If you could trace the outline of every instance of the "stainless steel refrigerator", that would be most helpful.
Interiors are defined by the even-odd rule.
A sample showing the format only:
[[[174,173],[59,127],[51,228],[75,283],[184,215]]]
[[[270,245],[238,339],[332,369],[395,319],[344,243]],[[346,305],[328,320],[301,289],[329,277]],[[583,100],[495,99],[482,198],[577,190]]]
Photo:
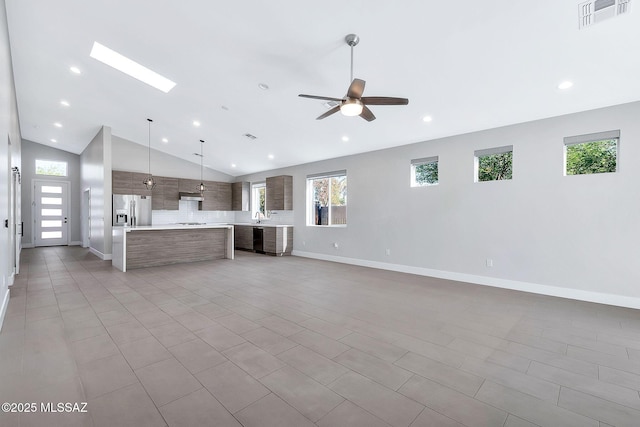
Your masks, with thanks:
[[[113,195],[113,226],[140,226],[152,224],[152,200],[151,196],[130,195]]]

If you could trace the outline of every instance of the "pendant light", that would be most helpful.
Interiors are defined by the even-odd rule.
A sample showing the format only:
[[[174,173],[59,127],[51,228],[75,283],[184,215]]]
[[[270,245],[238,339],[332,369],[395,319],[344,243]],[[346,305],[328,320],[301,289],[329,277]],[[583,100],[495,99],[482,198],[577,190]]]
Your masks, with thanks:
[[[204,193],[206,190],[203,179],[203,157],[204,159],[203,152],[204,140],[200,140],[201,146],[200,160],[201,166],[200,170],[201,174],[201,182],[198,189],[202,197],[204,198]]]
[[[147,177],[143,182],[147,190],[152,190],[157,185],[151,173],[151,124],[153,120],[148,118],[147,120],[148,122],[148,167],[149,173]]]

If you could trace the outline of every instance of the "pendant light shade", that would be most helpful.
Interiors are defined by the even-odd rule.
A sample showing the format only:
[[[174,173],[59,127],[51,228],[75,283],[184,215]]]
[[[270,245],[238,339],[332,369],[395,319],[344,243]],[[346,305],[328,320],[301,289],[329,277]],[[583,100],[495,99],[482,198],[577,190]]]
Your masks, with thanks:
[[[200,170],[201,174],[201,182],[198,188],[198,190],[201,194],[201,195],[204,199],[204,193],[206,190],[206,186],[204,185],[203,176],[203,157],[204,159],[203,152],[204,140],[200,140],[201,146],[200,160],[201,166]]]
[[[152,119],[147,119],[148,123],[148,176],[144,179],[143,183],[147,190],[152,190],[157,185],[151,173],[151,158],[150,160],[151,154],[151,127]]]

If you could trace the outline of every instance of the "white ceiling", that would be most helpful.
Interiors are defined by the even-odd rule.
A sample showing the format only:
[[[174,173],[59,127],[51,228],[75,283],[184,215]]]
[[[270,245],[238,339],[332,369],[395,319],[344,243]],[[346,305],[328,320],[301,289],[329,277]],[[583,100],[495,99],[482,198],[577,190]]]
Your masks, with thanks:
[[[365,0],[309,2],[296,0],[256,1],[157,0],[6,0],[21,129],[24,139],[80,154],[102,125],[111,126],[113,134],[147,146],[147,117],[153,118],[152,147],[199,164],[193,153],[200,150],[199,139],[205,139],[205,165],[234,176],[378,149],[638,100],[640,96],[640,11],[614,18],[586,29],[578,30],[578,5],[582,0],[540,0],[533,2],[506,0],[406,1]],[[366,80],[365,95],[409,97],[409,106],[372,106],[378,120],[372,122],[336,114],[320,122],[314,119],[326,110],[321,101],[299,98],[300,93],[342,97],[348,88],[350,51],[343,38],[353,32],[362,38],[355,50],[354,76]],[[176,87],[167,95],[88,57],[95,40],[177,82]],[[572,80],[575,86],[564,92],[556,87],[563,80]],[[69,66],[80,67],[82,75],[71,74]],[[433,117],[431,124],[421,121],[426,114]],[[245,137],[245,132],[259,137],[253,142]],[[262,91],[257,84],[266,83],[271,89]],[[60,99],[68,100],[70,107],[60,106]],[[194,128],[192,120],[200,120],[201,128]],[[61,129],[52,126],[55,121],[64,124]]]

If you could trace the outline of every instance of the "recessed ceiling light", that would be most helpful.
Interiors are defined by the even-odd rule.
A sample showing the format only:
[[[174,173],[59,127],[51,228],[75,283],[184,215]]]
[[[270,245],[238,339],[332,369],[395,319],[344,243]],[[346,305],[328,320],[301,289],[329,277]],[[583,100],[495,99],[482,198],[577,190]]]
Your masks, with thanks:
[[[58,128],[62,128],[64,126],[61,123],[57,122],[53,123],[54,126]]]
[[[263,90],[268,90],[269,88],[270,87],[266,84],[264,83],[260,83],[259,82],[258,87]]]
[[[269,154],[268,157],[270,159],[274,159],[274,155],[273,154]]]
[[[51,139],[49,140],[53,143],[57,143],[57,140],[55,139]]]
[[[199,121],[195,120],[193,122],[193,126],[198,127],[202,124]]]
[[[231,166],[232,168],[236,168],[237,165],[234,163],[232,163]]]
[[[432,117],[430,116],[424,116],[422,120],[423,120],[423,121],[428,123],[432,121]]]
[[[563,81],[558,85],[558,89],[563,90],[565,90],[570,88],[573,86],[573,82],[569,81]]]
[[[61,100],[60,103],[63,106],[68,107],[70,106],[69,102],[65,100]]]
[[[91,57],[104,63],[155,88],[167,93],[176,85],[176,83],[159,74],[116,52],[97,42],[94,42],[90,55]]]
[[[167,138],[162,138],[161,142],[162,141],[164,143],[168,143],[169,142]]]
[[[72,73],[77,74],[81,74],[81,70],[77,67],[75,66],[71,66],[69,69]]]
[[[347,136],[343,136],[342,139],[343,142],[347,142],[349,141],[349,137]]]

